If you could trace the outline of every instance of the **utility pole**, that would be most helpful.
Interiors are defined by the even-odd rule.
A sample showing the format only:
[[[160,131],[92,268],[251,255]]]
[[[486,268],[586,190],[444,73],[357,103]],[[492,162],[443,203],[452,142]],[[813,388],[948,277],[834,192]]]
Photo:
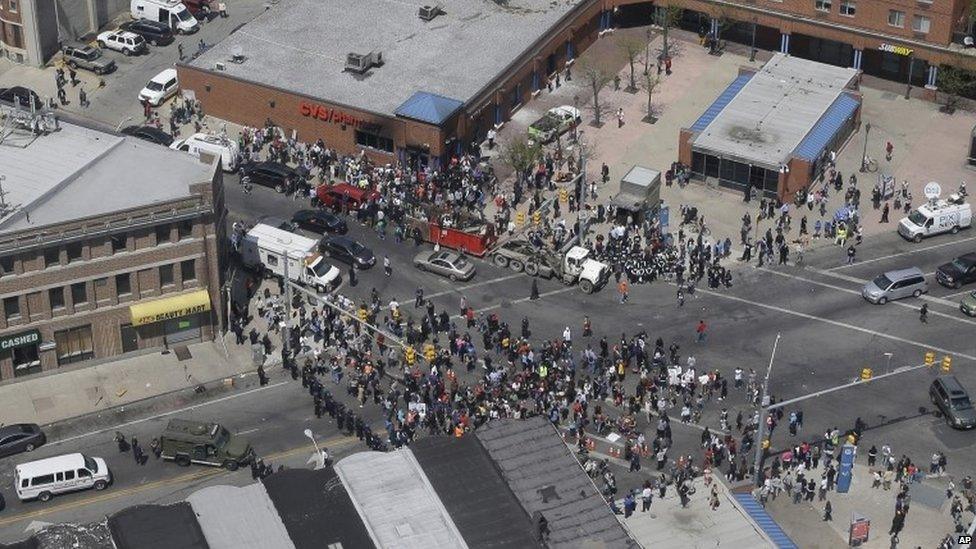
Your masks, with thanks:
[[[582,246],[584,237],[583,233],[584,229],[583,216],[585,209],[587,189],[586,178],[586,156],[584,153],[584,144],[581,138],[583,134],[580,132],[577,137],[577,142],[576,144],[578,149],[580,172],[579,176],[580,196],[579,204],[577,204],[577,230],[578,244]]]
[[[867,160],[866,151],[868,142],[868,138],[871,127],[870,121],[865,124],[865,133],[863,150],[862,155],[862,159],[860,171],[861,173],[865,173],[867,170]]]
[[[764,450],[762,442],[765,432],[766,415],[768,411],[769,404],[768,387],[770,377],[778,344],[781,334],[778,332],[774,343],[765,377],[763,382],[762,399],[760,403],[760,409],[761,411],[757,428],[757,435],[755,440],[754,477],[757,486],[761,486],[763,476],[761,466]]]
[[[285,309],[286,315],[283,336],[283,350],[287,353],[290,349],[290,339],[292,316],[292,293],[291,282],[289,276],[289,258],[287,250],[282,256],[284,265],[283,271],[285,296]]]

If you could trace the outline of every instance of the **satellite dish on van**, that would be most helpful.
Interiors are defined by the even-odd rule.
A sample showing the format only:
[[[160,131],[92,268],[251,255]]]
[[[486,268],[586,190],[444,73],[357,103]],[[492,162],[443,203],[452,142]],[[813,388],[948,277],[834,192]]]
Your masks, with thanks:
[[[938,198],[941,194],[942,190],[940,184],[934,181],[926,184],[923,190],[923,193],[926,198],[930,200],[934,200]]]

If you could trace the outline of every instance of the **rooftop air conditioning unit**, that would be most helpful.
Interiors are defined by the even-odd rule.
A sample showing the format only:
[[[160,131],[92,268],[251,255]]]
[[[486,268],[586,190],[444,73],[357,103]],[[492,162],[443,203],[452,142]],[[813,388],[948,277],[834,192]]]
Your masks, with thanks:
[[[225,71],[225,64],[221,62],[216,62],[213,68],[217,71]]]
[[[347,58],[344,70],[361,74],[367,72],[371,67],[382,65],[382,53],[375,51],[365,55],[363,54],[351,53],[347,54]]]
[[[236,45],[231,50],[231,57],[230,61],[236,64],[241,64],[245,62],[247,58],[244,54],[243,47]]]
[[[437,4],[432,6],[426,5],[419,8],[419,18],[425,21],[430,21],[442,13],[442,9],[441,5]]]

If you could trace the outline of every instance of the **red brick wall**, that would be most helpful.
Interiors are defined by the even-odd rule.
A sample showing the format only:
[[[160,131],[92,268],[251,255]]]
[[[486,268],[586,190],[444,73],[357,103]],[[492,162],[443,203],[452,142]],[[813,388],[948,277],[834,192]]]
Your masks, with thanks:
[[[692,162],[692,141],[694,134],[690,129],[682,128],[679,133],[678,154],[678,159],[683,165],[690,166]]]

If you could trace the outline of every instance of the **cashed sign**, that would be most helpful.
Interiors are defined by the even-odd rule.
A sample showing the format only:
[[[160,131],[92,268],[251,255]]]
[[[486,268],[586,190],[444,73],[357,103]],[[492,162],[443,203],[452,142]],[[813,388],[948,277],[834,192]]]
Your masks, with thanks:
[[[910,48],[902,46],[898,46],[886,43],[882,43],[879,47],[879,50],[903,56],[910,56],[914,54],[914,50]]]
[[[34,330],[9,336],[0,337],[0,351],[4,351],[33,344],[39,343],[41,338],[38,330]]]
[[[314,118],[322,121],[328,123],[349,125],[357,128],[375,130],[380,128],[380,124],[370,122],[365,120],[343,112],[333,108],[306,102],[300,103],[300,111],[302,116]]]

